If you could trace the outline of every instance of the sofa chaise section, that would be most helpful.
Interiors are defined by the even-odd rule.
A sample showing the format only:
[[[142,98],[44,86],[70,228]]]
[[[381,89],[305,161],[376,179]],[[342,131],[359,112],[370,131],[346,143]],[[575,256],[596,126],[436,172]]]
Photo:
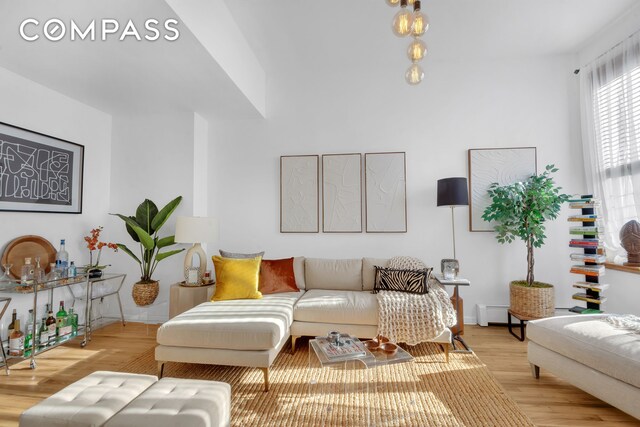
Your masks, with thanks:
[[[528,347],[528,359],[531,364],[534,377],[538,377],[541,367],[592,395],[640,419],[640,342],[640,334],[616,328],[604,319],[607,315],[598,315],[574,315],[549,318],[532,321],[527,325]]]
[[[162,377],[164,364],[168,362],[175,362],[255,367],[259,368],[264,372],[265,390],[268,389],[269,373],[268,369],[290,336],[290,326],[293,320],[294,305],[304,291],[265,295],[262,299],[207,302],[199,305],[179,315],[162,325],[158,330],[155,357],[158,362],[159,376]]]

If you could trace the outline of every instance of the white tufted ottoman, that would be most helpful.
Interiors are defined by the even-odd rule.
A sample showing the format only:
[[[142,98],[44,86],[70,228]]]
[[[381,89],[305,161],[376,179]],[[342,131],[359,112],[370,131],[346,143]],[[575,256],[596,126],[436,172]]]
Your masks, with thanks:
[[[158,427],[179,425],[183,427],[210,427],[230,425],[230,405],[231,391],[229,385],[221,382],[167,378],[158,381],[156,376],[101,371],[97,371],[72,384],[24,412],[20,418],[20,427],[43,426],[68,426],[73,427],[96,426],[149,426]]]
[[[108,420],[153,384],[157,382],[157,376],[143,375],[102,371],[97,371],[70,385],[24,412],[20,417],[20,427],[56,426],[101,426]]]
[[[229,384],[220,382],[170,378],[163,378],[145,391],[106,423],[104,427],[123,427],[138,426],[171,427],[176,426],[193,427],[230,426],[230,403],[231,389]]]

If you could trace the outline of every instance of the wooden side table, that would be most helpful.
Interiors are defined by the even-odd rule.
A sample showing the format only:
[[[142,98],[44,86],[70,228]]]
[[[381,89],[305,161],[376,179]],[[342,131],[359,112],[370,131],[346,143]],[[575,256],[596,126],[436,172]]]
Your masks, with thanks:
[[[461,278],[449,279],[445,279],[442,274],[437,274],[437,273],[432,276],[442,285],[447,286],[455,286],[454,295],[456,303],[456,315],[457,323],[455,327],[451,328],[453,333],[452,340],[452,345],[454,349],[454,352],[471,352],[471,348],[466,343],[461,335],[463,331],[464,317],[459,302],[460,302],[458,288],[460,286],[470,286],[471,284],[469,280]],[[456,341],[460,343],[464,348],[464,350],[456,350]]]
[[[178,283],[174,283],[170,288],[169,318],[172,318],[204,302],[210,301],[212,295],[214,290],[215,284],[212,284],[200,286],[183,286]]]

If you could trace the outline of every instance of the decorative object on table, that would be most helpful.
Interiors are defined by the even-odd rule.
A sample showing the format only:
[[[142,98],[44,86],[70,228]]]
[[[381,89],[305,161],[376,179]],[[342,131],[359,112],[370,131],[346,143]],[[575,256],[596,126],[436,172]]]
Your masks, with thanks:
[[[458,276],[459,270],[459,264],[458,260],[454,259],[441,259],[441,274],[448,280],[454,279]]]
[[[598,224],[598,215],[596,210],[600,205],[600,201],[591,195],[583,195],[578,197],[569,199],[570,209],[581,209],[580,215],[568,217],[569,222],[573,222],[576,217],[588,219],[579,226],[570,227],[571,240],[569,246],[583,251],[578,253],[573,253],[569,256],[572,261],[581,263],[571,265],[570,273],[584,275],[584,281],[574,282],[573,287],[581,290],[573,295],[572,299],[586,302],[587,307],[575,306],[569,309],[572,312],[583,314],[601,313],[600,305],[606,301],[606,297],[600,295],[609,286],[600,282],[600,277],[605,275],[605,264],[606,259],[599,235],[604,231]]]
[[[202,285],[207,263],[207,256],[200,243],[213,242],[217,237],[217,222],[214,218],[206,217],[189,217],[179,216],[176,222],[175,243],[193,243],[193,246],[186,252],[184,263],[184,273],[185,283],[189,285]],[[199,261],[194,267],[193,262],[194,255],[198,255]]]
[[[511,281],[510,286],[510,309],[513,313],[531,319],[553,316],[555,310],[553,285],[534,281],[534,248],[541,248],[545,240],[545,222],[557,218],[562,204],[568,200],[569,196],[560,192],[561,188],[556,185],[551,175],[559,170],[553,165],[547,165],[544,172],[539,175],[533,175],[524,181],[502,186],[498,182],[491,184],[488,191],[491,203],[484,211],[482,218],[488,221],[495,221],[496,238],[501,244],[510,243],[517,239],[524,240],[527,248],[527,276],[525,281]]]
[[[389,343],[389,338],[386,337],[379,334],[374,338],[370,340],[368,340],[363,343],[368,350],[373,352],[374,351],[378,350],[383,344],[388,343]]]
[[[640,267],[640,223],[635,220],[631,220],[622,227],[619,234],[622,247],[626,250],[628,259],[623,265],[634,267]]]
[[[82,191],[84,147],[78,144],[0,122],[0,164],[3,171],[0,175],[0,210],[13,211],[64,213],[82,213]]]
[[[352,154],[326,154],[322,156],[322,188],[323,200],[322,204],[323,220],[323,233],[362,233],[362,192],[361,153]]]
[[[429,28],[429,18],[425,14],[421,12],[421,0],[387,0],[387,4],[394,6],[400,5],[400,11],[395,14],[392,23],[392,30],[395,35],[399,37],[405,37],[411,35],[411,41],[407,50],[407,55],[412,64],[407,70],[405,74],[405,79],[408,84],[413,85],[419,84],[424,79],[424,72],[422,68],[418,63],[424,58],[427,52],[427,47],[425,43],[421,38]],[[413,4],[413,12],[406,7]]]
[[[349,334],[342,334],[338,332],[330,332],[328,337],[315,337],[316,341],[319,347],[328,360],[335,361],[349,360],[350,359],[364,357],[367,353],[363,344],[358,338],[350,336]]]
[[[305,156],[280,156],[280,233],[319,233],[319,155],[307,155]]]
[[[140,265],[141,279],[133,285],[132,294],[135,303],[139,306],[147,306],[154,302],[159,292],[159,283],[151,278],[159,262],[184,250],[180,249],[161,252],[161,249],[171,246],[175,244],[175,237],[172,235],[160,238],[159,231],[181,202],[183,196],[179,196],[159,210],[152,200],[146,199],[137,207],[135,216],[127,216],[120,214],[114,214],[125,222],[127,232],[140,247],[141,257],[136,256],[127,246],[121,243],[117,244],[118,248],[133,258]]]
[[[4,264],[2,265],[3,271],[1,276],[0,274],[0,289],[14,286],[16,283],[16,279],[11,276],[10,270],[12,266],[12,264]]]
[[[407,233],[406,188],[406,164],[404,152],[389,152],[387,153],[365,153],[365,197],[366,233]]]
[[[100,235],[104,227],[100,226],[91,230],[90,235],[82,237],[85,241],[90,252],[90,263],[84,266],[84,270],[88,273],[90,278],[102,277],[102,271],[109,265],[101,265],[100,260],[102,249],[106,247],[113,250],[116,253],[118,249],[118,245],[116,243],[100,241]],[[94,251],[98,252],[94,260]]]
[[[488,190],[492,183],[497,183],[501,185],[505,185],[524,181],[529,177],[537,173],[537,156],[535,147],[520,147],[512,148],[470,149],[468,153],[470,198],[469,219],[469,231],[494,231],[495,224],[484,220],[482,216],[487,207],[491,204],[491,199],[488,194]]]
[[[51,262],[55,265],[56,251],[54,247],[48,240],[43,237],[35,235],[24,235],[16,238],[9,242],[4,250],[1,261],[2,265],[11,264],[10,271],[11,275],[16,278],[20,277],[25,258],[29,257],[31,258],[40,257],[41,263],[45,269],[45,273],[51,272]]]

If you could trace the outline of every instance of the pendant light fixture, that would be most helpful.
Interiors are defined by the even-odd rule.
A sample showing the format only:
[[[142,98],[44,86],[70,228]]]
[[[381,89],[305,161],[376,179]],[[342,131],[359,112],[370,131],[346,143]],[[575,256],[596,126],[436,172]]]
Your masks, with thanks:
[[[413,19],[413,15],[407,8],[407,0],[400,0],[400,11],[397,12],[393,19],[392,25],[392,29],[394,34],[399,37],[403,37],[408,36],[411,32],[412,25]]]
[[[423,81],[424,76],[424,72],[422,68],[418,63],[413,63],[408,69],[405,74],[405,79],[407,83],[411,85],[416,85]]]
[[[392,24],[392,29],[394,34],[399,37],[403,37],[411,35],[413,38],[408,47],[407,51],[407,55],[412,64],[407,70],[405,74],[405,79],[409,85],[417,85],[424,79],[424,69],[417,63],[424,58],[427,52],[427,45],[421,38],[429,28],[429,18],[421,10],[421,0],[385,0],[388,5],[393,7],[400,4],[400,10],[395,14]],[[413,5],[413,13],[408,10],[407,5]]]
[[[411,35],[414,37],[419,37],[423,36],[428,29],[429,25],[429,20],[427,16],[421,12],[421,4],[420,0],[416,0],[414,4],[414,11],[412,15],[412,20]]]

